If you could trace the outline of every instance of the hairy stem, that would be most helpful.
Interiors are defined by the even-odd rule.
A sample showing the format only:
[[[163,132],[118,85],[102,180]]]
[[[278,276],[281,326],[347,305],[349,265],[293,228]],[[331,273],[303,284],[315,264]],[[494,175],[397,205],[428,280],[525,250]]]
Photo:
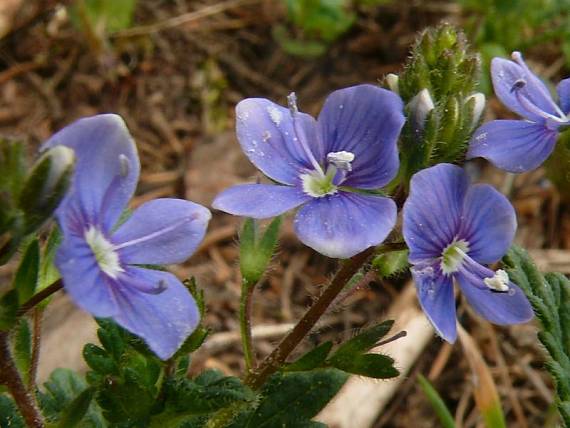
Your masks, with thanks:
[[[255,366],[255,356],[253,348],[253,344],[251,328],[251,317],[253,298],[252,300],[255,285],[248,282],[247,280],[243,279],[240,300],[239,320],[240,322],[240,332],[242,345],[246,367],[246,373],[250,373]]]
[[[28,375],[28,390],[33,393],[35,386],[37,372],[39,360],[41,340],[41,329],[43,317],[43,309],[36,308],[33,310],[32,321],[32,341],[31,358],[29,370]]]
[[[20,375],[16,367],[10,351],[9,336],[8,332],[2,331],[0,334],[0,383],[6,385],[28,427],[35,428],[43,428],[44,424],[43,419],[36,404],[34,395],[30,393],[24,384]]]
[[[254,389],[258,389],[264,384],[268,377],[277,371],[283,364],[291,353],[313,328],[348,282],[354,275],[369,259],[375,251],[374,246],[349,259],[344,263],[331,282],[324,290],[315,302],[309,309],[289,334],[285,336],[269,356],[264,359],[258,368],[247,375],[244,381],[247,385]]]
[[[58,281],[43,289],[31,297],[28,301],[21,305],[17,312],[17,316],[22,316],[26,314],[30,310],[45,299],[49,297],[56,292],[63,288],[63,284],[61,280]]]

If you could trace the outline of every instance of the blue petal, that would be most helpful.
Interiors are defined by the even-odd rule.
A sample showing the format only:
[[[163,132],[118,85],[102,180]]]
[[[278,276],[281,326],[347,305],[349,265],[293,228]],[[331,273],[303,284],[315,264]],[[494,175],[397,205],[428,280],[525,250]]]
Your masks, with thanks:
[[[184,285],[173,275],[167,272],[145,269],[129,266],[123,275],[124,281],[119,277],[115,285],[116,296],[121,311],[112,317],[117,323],[145,341],[153,352],[157,354],[161,359],[166,360],[172,356],[195,329],[199,322],[199,311],[193,298]],[[153,289],[158,288],[163,291],[158,293],[140,291],[146,289]]]
[[[484,283],[484,279],[493,277],[496,273],[481,265],[470,258],[466,256],[456,276],[462,291],[466,297],[469,303],[478,314],[484,318],[496,324],[505,325],[523,323],[528,321],[533,318],[534,314],[531,305],[522,291],[518,286],[510,282],[508,292],[496,292],[489,289]]]
[[[538,122],[544,122],[544,118],[521,103],[517,96],[517,90],[520,96],[525,97],[540,110],[552,115],[558,116],[554,102],[547,88],[522,62],[523,66],[511,61],[500,58],[493,58],[491,65],[491,72],[494,89],[497,96],[509,109],[528,119]],[[525,85],[518,89],[512,90],[517,81],[524,81]]]
[[[425,314],[430,321],[439,336],[450,343],[454,343],[457,337],[455,300],[453,286],[452,278],[442,274],[437,263],[432,265],[420,266],[414,266],[411,270],[415,283],[420,304]]]
[[[403,114],[403,104],[399,96],[390,91],[370,85],[359,85],[333,92],[327,99],[318,119],[318,125],[326,153],[333,152],[347,151],[353,153],[355,157],[352,163],[352,172],[349,172],[343,185],[357,188],[368,189],[380,188],[389,182],[397,173],[399,166],[397,147],[397,140],[405,120]]]
[[[296,114],[297,126],[296,132],[290,110],[265,99],[252,98],[241,101],[236,108],[236,127],[237,137],[244,152],[253,164],[267,176],[283,184],[293,184],[297,182],[301,171],[314,169],[311,163],[310,158],[304,150],[299,139],[303,138],[305,142],[315,153],[319,151],[315,120],[311,116],[301,113]]]
[[[297,187],[272,185],[270,184],[245,184],[234,186],[224,191],[216,197],[212,204],[213,208],[235,215],[260,219],[273,217],[297,207],[312,198]]]
[[[413,263],[424,260],[440,257],[443,251],[454,239],[459,231],[464,198],[469,184],[468,178],[462,169],[450,164],[440,164],[416,173],[411,180],[410,194],[403,208],[403,232],[404,238],[410,250],[409,260]]]
[[[516,215],[514,209],[508,199],[491,186],[483,184],[479,184],[470,187],[466,195],[463,208],[462,222],[459,237],[466,240],[469,245],[469,256],[479,263],[488,264],[498,261],[508,250],[513,240],[517,226]]]
[[[548,129],[542,125],[520,120],[496,120],[484,124],[476,132],[471,141],[467,155],[467,159],[478,157],[486,158],[498,168],[515,173],[519,173],[535,169],[541,165],[553,151],[558,133]]]
[[[74,149],[76,157],[76,166],[71,188],[56,214],[61,226],[65,228],[68,220],[66,213],[68,204],[75,211],[79,211],[86,222],[100,225],[104,232],[108,232],[117,221],[135,191],[140,169],[140,165],[135,145],[122,118],[113,114],[104,114],[78,120],[55,134],[44,144],[43,148],[49,148],[58,145],[64,145]]]
[[[568,78],[563,80],[559,83],[557,87],[557,91],[559,98],[559,103],[563,112],[568,115],[570,112],[570,78]]]
[[[314,199],[302,207],[297,214],[295,220],[295,229],[298,236],[303,243],[324,255],[334,258],[348,258],[370,247],[382,243],[396,224],[396,205],[391,199],[345,192],[340,192],[336,194]]]
[[[82,236],[69,233],[64,236],[63,241],[56,253],[55,264],[62,277],[65,290],[79,307],[97,317],[109,317],[115,315],[119,310],[119,306],[113,291],[111,279],[101,271],[92,251]]]
[[[128,264],[162,264],[181,263],[192,255],[204,237],[211,214],[205,207],[188,201],[177,199],[156,199],[140,206],[132,215],[112,236],[112,241],[119,252],[121,261]]]

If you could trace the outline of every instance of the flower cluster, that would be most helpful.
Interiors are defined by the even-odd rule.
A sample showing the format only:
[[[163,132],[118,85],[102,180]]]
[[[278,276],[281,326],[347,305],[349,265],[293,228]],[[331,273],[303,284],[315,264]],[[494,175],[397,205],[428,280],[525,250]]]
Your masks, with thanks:
[[[178,279],[168,272],[143,266],[184,262],[195,250],[205,234],[210,215],[205,207],[180,199],[160,199],[145,203],[123,219],[127,204],[135,190],[140,168],[136,148],[120,116],[100,115],[78,121],[55,134],[43,147],[65,146],[73,151],[76,167],[70,190],[55,213],[64,238],[55,259],[66,289],[76,304],[97,317],[108,317],[143,339],[160,358],[168,359],[197,326],[200,314],[190,293]],[[367,84],[334,91],[326,100],[318,119],[299,111],[294,93],[289,96],[287,108],[261,98],[244,99],[236,108],[238,142],[250,160],[272,183],[240,184],[223,191],[213,202],[213,207],[232,214],[260,219],[273,217],[298,208],[294,221],[296,233],[302,242],[328,257],[348,258],[384,242],[397,223],[397,204],[381,191],[399,173],[398,140],[405,121],[403,103],[397,93]],[[410,194],[402,209],[404,235],[421,306],[441,337],[452,343],[456,338],[455,281],[477,314],[499,325],[526,322],[534,315],[528,300],[503,270],[493,271],[486,266],[499,261],[511,245],[517,227],[514,209],[505,197],[488,185],[470,185],[467,175],[458,165],[440,164],[415,173],[410,182]],[[544,84],[527,67],[519,53],[513,53],[513,61],[495,58],[492,64],[493,83],[498,97],[525,120],[498,120],[483,125],[474,133],[466,158],[483,157],[507,171],[520,172],[538,167],[552,151],[559,132],[570,125],[570,79],[563,80],[558,87],[560,106],[553,101]],[[420,124],[434,104],[426,90],[413,101],[422,114],[407,118]],[[474,106],[477,119],[481,115],[483,100],[478,98]]]

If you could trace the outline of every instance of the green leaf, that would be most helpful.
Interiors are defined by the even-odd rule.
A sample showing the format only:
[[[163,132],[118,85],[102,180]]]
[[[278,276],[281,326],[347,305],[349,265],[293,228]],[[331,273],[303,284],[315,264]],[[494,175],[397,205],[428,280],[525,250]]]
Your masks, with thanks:
[[[17,290],[11,289],[3,295],[0,299],[0,330],[8,330],[12,328],[16,322],[17,318],[16,318],[18,307],[18,295]]]
[[[50,422],[59,423],[71,423],[77,420],[80,412],[85,405],[88,409],[83,412],[83,416],[79,420],[81,428],[105,428],[108,426],[102,417],[100,408],[89,397],[89,393],[84,393],[87,388],[86,383],[82,377],[76,373],[68,369],[57,369],[53,371],[48,380],[44,385],[44,391],[39,391],[39,401],[43,414]],[[62,425],[65,426],[74,426],[72,425]]]
[[[72,428],[78,426],[86,414],[94,396],[95,390],[92,388],[86,388],[76,397],[62,413],[58,426],[58,428]]]
[[[25,383],[28,384],[29,368],[30,370],[32,347],[32,337],[28,320],[24,318],[19,321],[13,337],[13,355],[17,368]]]
[[[78,3],[71,9],[71,15],[72,21],[79,29],[84,30],[81,19],[78,15],[83,12],[93,28],[98,29],[104,33],[99,36],[106,35],[113,32],[128,28],[131,25],[137,0],[123,0],[119,1],[113,0],[81,0],[82,5]],[[82,12],[80,9],[81,5],[83,8]]]
[[[32,297],[37,287],[40,267],[40,251],[38,239],[33,239],[29,244],[26,249],[14,278],[13,286],[18,292],[18,300],[20,305],[26,302]]]
[[[376,346],[380,339],[388,333],[394,322],[393,320],[388,320],[370,328],[365,330],[359,334],[340,345],[334,353],[329,359],[329,362],[334,365],[341,364],[351,359],[356,355],[364,353]]]
[[[58,227],[54,226],[51,231],[44,247],[40,262],[39,277],[36,291],[40,291],[55,283],[61,276],[54,263],[55,259],[56,251],[62,239],[61,233]],[[39,305],[45,306],[50,300],[46,300]]]
[[[96,372],[102,374],[109,374],[118,373],[118,368],[115,362],[112,358],[107,351],[93,344],[89,344],[84,345],[83,352],[83,357],[89,367]]]
[[[455,428],[455,423],[454,419],[446,405],[441,397],[432,385],[421,373],[418,377],[418,381],[421,388],[424,393],[427,397],[439,420],[441,424],[442,428]]]
[[[261,399],[256,409],[240,415],[232,424],[232,428],[238,428],[309,427],[316,427],[323,426],[310,421],[336,394],[348,378],[348,374],[335,369],[320,369],[308,372],[276,373],[270,378],[261,391]]]
[[[285,366],[283,370],[288,372],[291,371],[307,371],[315,369],[320,367],[324,365],[327,358],[333,346],[333,344],[330,340],[321,344],[315,348],[308,352],[302,356],[296,361]]]
[[[394,360],[386,355],[372,354],[366,354],[354,355],[349,359],[336,359],[330,362],[333,366],[339,369],[352,374],[365,376],[377,379],[387,379],[399,376],[399,372],[394,366]]]

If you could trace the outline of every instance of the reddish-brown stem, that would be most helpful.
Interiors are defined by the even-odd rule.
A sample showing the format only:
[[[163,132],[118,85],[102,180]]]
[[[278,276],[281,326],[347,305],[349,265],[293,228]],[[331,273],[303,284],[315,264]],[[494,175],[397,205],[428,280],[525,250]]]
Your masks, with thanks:
[[[6,385],[28,427],[35,428],[43,428],[44,424],[43,419],[36,404],[34,396],[25,386],[19,373],[16,367],[10,351],[9,340],[9,332],[2,331],[0,334],[0,383]]]
[[[258,368],[248,373],[245,379],[245,383],[253,389],[257,389],[263,385],[269,376],[276,372],[283,364],[291,353],[313,328],[348,282],[354,275],[369,259],[376,250],[372,247],[347,260],[339,270],[331,282],[324,290],[315,302],[295,326],[292,331],[285,336],[271,354],[262,361]]]
[[[17,316],[22,316],[26,314],[30,310],[45,299],[49,297],[56,292],[63,288],[63,284],[61,280],[59,280],[35,294],[26,302],[19,307],[17,314]]]

